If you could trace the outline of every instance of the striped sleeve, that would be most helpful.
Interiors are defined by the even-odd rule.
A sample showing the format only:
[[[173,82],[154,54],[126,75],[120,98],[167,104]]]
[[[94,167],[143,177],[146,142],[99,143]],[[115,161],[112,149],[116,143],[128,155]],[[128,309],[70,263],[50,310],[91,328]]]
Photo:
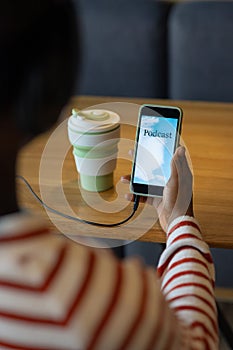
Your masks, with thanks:
[[[130,259],[122,263],[112,260],[112,267],[115,272],[111,275],[112,285],[111,290],[107,292],[108,298],[101,295],[96,295],[96,299],[98,311],[92,314],[92,320],[95,324],[94,328],[87,336],[88,342],[85,347],[85,349],[132,350],[173,349],[180,349],[181,337],[177,329],[174,317],[166,304],[165,299],[160,290],[160,282],[155,277],[154,269],[145,270],[139,260],[135,259]],[[96,273],[100,274],[95,284],[105,284],[110,277],[105,272],[104,276],[96,265]],[[103,255],[98,260],[98,265],[103,258]],[[89,301],[86,298],[86,304],[84,307],[88,306]],[[107,264],[110,265],[110,259]],[[102,308],[99,307],[102,303]]]
[[[156,350],[209,349],[217,349],[217,335],[216,312],[213,293],[214,271],[208,247],[202,240],[197,222],[191,218],[174,221],[169,229],[167,247],[161,257],[158,269],[159,277],[152,268],[145,268],[139,259],[133,258],[120,262],[111,254],[110,250],[93,249],[53,236],[42,234],[31,237],[24,235],[11,242],[2,243],[0,259],[0,349],[31,350]]]
[[[167,240],[167,246],[160,259],[158,267],[158,273],[161,278],[162,287],[161,288],[170,308],[173,310],[176,317],[184,326],[183,330],[184,334],[183,339],[193,349],[218,349],[218,336],[217,315],[214,294],[214,267],[211,255],[207,244],[203,241],[199,226],[196,220],[191,217],[186,216],[174,220],[168,229]]]
[[[156,277],[154,269],[145,269],[142,263],[135,258],[120,262],[112,255],[110,250],[92,249],[56,237],[43,234],[31,237],[22,236],[13,242],[5,243],[4,252],[0,256],[0,292],[0,349],[29,350],[125,350],[145,350],[173,348],[179,349],[180,337],[174,318],[160,290],[160,281]]]

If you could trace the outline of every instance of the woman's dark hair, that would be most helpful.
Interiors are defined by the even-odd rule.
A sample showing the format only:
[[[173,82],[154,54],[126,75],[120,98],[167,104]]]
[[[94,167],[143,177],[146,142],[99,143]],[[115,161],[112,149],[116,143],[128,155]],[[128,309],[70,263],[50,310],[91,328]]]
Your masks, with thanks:
[[[17,126],[25,133],[33,135],[43,131],[55,122],[61,109],[72,94],[77,74],[78,44],[77,25],[76,20],[77,14],[70,0],[1,0],[0,5],[0,119],[10,114],[16,119]]]

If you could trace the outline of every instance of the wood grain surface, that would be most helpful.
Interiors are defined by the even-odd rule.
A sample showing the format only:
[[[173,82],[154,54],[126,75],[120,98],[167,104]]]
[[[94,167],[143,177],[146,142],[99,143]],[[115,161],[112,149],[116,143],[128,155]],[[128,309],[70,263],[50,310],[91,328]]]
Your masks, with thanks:
[[[120,180],[121,175],[131,173],[131,160],[128,154],[128,150],[133,147],[139,106],[144,103],[171,105],[177,105],[183,109],[182,141],[187,149],[194,175],[194,204],[195,214],[200,223],[205,240],[213,247],[233,248],[233,104],[200,102],[135,99],[100,97],[81,97],[73,98],[63,111],[58,124],[54,129],[36,138],[19,153],[17,173],[26,178],[36,192],[48,205],[68,215],[72,215],[93,221],[110,223],[117,222],[127,217],[132,212],[132,204],[127,202],[124,197],[125,193],[129,191],[127,184],[122,184]],[[114,188],[101,193],[92,193],[81,190],[79,184],[71,148],[67,136],[67,118],[71,113],[72,106],[79,109],[88,108],[94,107],[109,109],[119,113],[121,120],[121,137],[116,171],[114,173]],[[100,237],[104,239],[111,238],[117,244],[118,240],[133,240],[137,239],[155,242],[165,242],[165,236],[158,223],[154,208],[148,205],[140,205],[137,215],[126,225],[114,228],[99,228],[63,218],[55,214],[46,211],[35,199],[21,180],[17,180],[19,201],[22,207],[38,213],[60,232],[76,236]]]

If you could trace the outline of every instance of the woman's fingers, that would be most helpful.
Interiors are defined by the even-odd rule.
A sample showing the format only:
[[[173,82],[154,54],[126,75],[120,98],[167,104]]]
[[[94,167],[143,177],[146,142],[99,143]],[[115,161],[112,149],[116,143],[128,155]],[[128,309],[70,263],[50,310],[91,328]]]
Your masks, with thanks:
[[[185,148],[183,147],[179,147],[174,157],[174,161],[176,168],[178,180],[177,183],[177,192],[173,210],[171,214],[175,217],[181,215],[185,215],[189,209],[192,209],[192,174],[190,169],[188,163],[185,153]]]
[[[125,175],[120,177],[122,178],[120,179],[122,183],[127,183],[127,185],[130,181],[131,177],[130,175]]]
[[[171,161],[171,165],[170,166],[171,170],[171,174],[166,186],[167,187],[177,185],[178,179],[177,165],[176,162],[177,164],[178,153],[178,149],[177,149]]]
[[[124,196],[127,201],[134,201],[134,195],[130,193],[126,193]]]
[[[144,196],[140,196],[140,203],[146,203],[150,205],[154,205],[156,209],[158,206],[161,202],[161,198],[156,198]],[[128,201],[134,202],[135,196],[134,194],[130,193],[126,193],[124,197]]]
[[[132,149],[131,148],[128,152],[129,155],[132,159],[134,156],[134,150]]]

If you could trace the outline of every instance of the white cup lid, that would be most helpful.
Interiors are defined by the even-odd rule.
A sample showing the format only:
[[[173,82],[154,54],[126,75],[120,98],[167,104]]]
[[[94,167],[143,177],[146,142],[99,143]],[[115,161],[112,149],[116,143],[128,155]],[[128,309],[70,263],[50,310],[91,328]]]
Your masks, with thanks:
[[[118,114],[114,112],[108,110],[98,109],[82,110],[80,111],[74,108],[72,111],[72,115],[70,119],[72,126],[76,131],[93,133],[110,131],[118,126],[120,122],[120,118]]]

